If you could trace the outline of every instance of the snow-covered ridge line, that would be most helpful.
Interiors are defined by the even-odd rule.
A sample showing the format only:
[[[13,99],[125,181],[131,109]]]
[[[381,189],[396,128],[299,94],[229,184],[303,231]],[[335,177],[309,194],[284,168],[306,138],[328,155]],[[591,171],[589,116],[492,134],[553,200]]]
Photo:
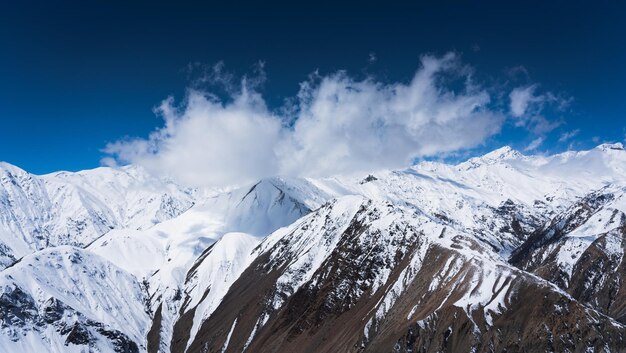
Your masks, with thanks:
[[[159,327],[158,345],[165,353],[179,336],[174,326],[183,319],[189,322],[181,348],[193,349],[195,341],[204,336],[203,325],[218,310],[233,284],[256,258],[270,254],[267,271],[284,268],[268,304],[274,311],[284,306],[291,296],[333,276],[323,268],[342,247],[349,246],[364,257],[344,272],[353,275],[375,255],[385,266],[376,266],[376,275],[359,273],[364,279],[353,287],[349,278],[335,278],[341,285],[334,289],[361,299],[367,289],[388,288],[377,307],[370,310],[382,321],[421,269],[426,247],[419,247],[405,273],[392,274],[396,254],[379,252],[380,248],[391,247],[400,254],[407,254],[406,237],[424,238],[457,253],[463,250],[451,273],[460,271],[465,262],[479,257],[486,265],[481,274],[463,274],[469,283],[479,283],[477,295],[454,299],[469,317],[475,314],[475,305],[485,306],[484,322],[493,323],[510,299],[508,279],[518,274],[495,269],[507,265],[509,255],[529,241],[529,236],[599,191],[612,194],[610,202],[601,204],[562,234],[565,244],[558,243],[541,254],[542,266],[556,258],[555,266],[569,277],[583,276],[575,271],[594,249],[619,267],[624,255],[620,229],[625,225],[626,153],[621,144],[610,144],[579,152],[567,152],[551,156],[528,156],[506,147],[455,165],[427,161],[406,169],[316,179],[270,177],[243,187],[219,191],[199,188],[191,189],[148,174],[139,167],[102,168],[74,173],[62,172],[36,176],[5,163],[0,163],[0,268],[14,265],[0,272],[0,276],[28,266],[44,266],[32,258],[50,258],[59,262],[61,272],[81,271],[81,265],[48,253],[63,250],[66,245],[85,249],[71,250],[103,268],[119,268],[125,273],[121,282],[139,286],[140,294],[127,304],[145,314],[141,320],[112,318],[97,314],[100,309],[64,295],[76,285],[95,289],[94,278],[79,277],[82,283],[59,281],[59,288],[41,285],[32,293],[34,303],[62,302],[69,307],[59,311],[74,316],[64,321],[69,329],[76,325],[76,336],[69,331],[47,336],[27,329],[29,340],[60,343],[84,339],[94,346],[108,342],[102,332],[117,330],[142,351],[148,346],[145,336],[151,326]],[[264,325],[272,319],[269,315],[254,317],[254,327],[246,328],[246,320],[237,320],[225,349],[237,347],[240,330],[247,330],[242,345],[254,350],[256,335],[262,335]],[[371,231],[371,238],[349,243],[343,236],[354,222]],[[114,302],[120,293],[113,283],[108,294],[97,300]],[[399,223],[422,232],[411,233],[395,228]],[[410,317],[418,311],[414,303],[405,314],[401,317]],[[597,280],[604,286],[614,282],[606,276]],[[151,323],[159,306],[160,324]],[[314,217],[326,211],[328,219]],[[7,288],[14,288],[16,281],[7,283]],[[377,211],[362,213],[371,206]],[[440,286],[450,282],[441,277]],[[392,276],[392,286],[385,287]]]
[[[6,260],[0,262],[8,265],[11,258],[15,259],[35,251],[51,246],[64,245],[85,246],[112,229],[119,228],[144,229],[165,220],[175,217],[191,207],[194,203],[194,196],[191,190],[173,183],[154,178],[138,167],[127,167],[118,169],[101,168],[75,173],[60,172],[41,176],[32,175],[14,166],[3,163],[0,166],[0,240],[2,244],[0,254]]]

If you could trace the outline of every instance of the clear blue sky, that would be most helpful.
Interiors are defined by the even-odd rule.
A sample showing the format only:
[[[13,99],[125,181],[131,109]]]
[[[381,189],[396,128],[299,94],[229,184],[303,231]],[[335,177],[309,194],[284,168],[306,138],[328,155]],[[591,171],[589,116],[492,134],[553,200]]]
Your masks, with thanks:
[[[296,93],[300,82],[316,69],[326,73],[345,69],[353,75],[374,74],[382,80],[405,81],[410,79],[417,67],[421,53],[459,52],[464,62],[474,67],[483,81],[500,80],[513,68],[523,66],[528,74],[523,80],[539,83],[541,89],[573,98],[570,107],[551,119],[562,119],[565,123],[548,136],[542,150],[560,150],[568,147],[558,141],[559,134],[576,129],[581,131],[571,140],[582,148],[592,146],[595,141],[620,141],[624,139],[626,120],[626,6],[615,2],[544,1],[486,2],[476,5],[466,2],[415,3],[411,5],[396,5],[392,1],[338,5],[331,2],[311,2],[307,4],[253,3],[235,2],[232,6],[178,2],[167,5],[121,1],[64,2],[60,1],[5,1],[0,6],[0,158],[35,173],[98,167],[105,144],[125,136],[145,136],[162,122],[151,109],[169,95],[181,97],[188,82],[185,67],[194,61],[209,64],[221,61],[235,73],[246,73],[257,61],[264,61],[268,79],[262,91],[269,103],[278,106],[283,99]],[[529,142],[520,129],[506,128],[484,148],[507,144],[521,148]],[[369,53],[375,53],[376,62],[368,63]]]

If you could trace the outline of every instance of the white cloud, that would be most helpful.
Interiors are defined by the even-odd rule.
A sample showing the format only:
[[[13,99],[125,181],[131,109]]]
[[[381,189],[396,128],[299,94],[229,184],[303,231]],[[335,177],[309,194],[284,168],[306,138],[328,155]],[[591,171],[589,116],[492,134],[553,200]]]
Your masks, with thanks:
[[[576,130],[568,131],[567,131],[561,134],[558,141],[561,142],[565,142],[576,136],[580,133],[580,129],[574,129]]]
[[[422,61],[422,67],[409,84],[384,85],[371,80],[355,81],[343,74],[323,78],[319,84],[314,86],[304,85],[300,95],[300,114],[281,151],[285,151],[281,159],[281,172],[319,176],[339,173],[406,166],[416,157],[454,151],[475,146],[499,131],[503,117],[487,108],[491,98],[485,91],[475,90],[453,93],[436,84],[437,74],[454,70],[457,64],[452,55],[440,59],[425,57]]]
[[[519,87],[512,90],[509,95],[510,102],[509,109],[511,115],[516,119],[515,126],[525,128],[537,135],[543,135],[553,130],[562,124],[563,120],[551,120],[546,118],[543,112],[547,105],[553,106],[556,110],[561,111],[567,108],[571,100],[556,96],[555,94],[548,92],[541,94],[535,94],[539,85],[536,84]]]
[[[528,146],[524,148],[524,151],[533,151],[537,149],[544,141],[544,139],[543,137],[539,137],[533,140],[532,140]]]
[[[117,162],[114,158],[110,157],[105,157],[100,160],[101,165],[109,167],[116,167],[118,166]]]
[[[563,124],[563,119],[555,120],[550,120],[541,115],[537,115],[529,118],[527,122],[527,128],[532,132],[537,135],[543,135],[548,133],[552,131]]]
[[[535,96],[534,92],[537,86],[538,85],[530,85],[523,87],[519,87],[512,90],[509,96],[510,100],[510,108],[511,114],[515,117],[523,117],[526,113],[529,108],[532,104],[542,102],[542,96]]]
[[[255,177],[275,174],[277,167],[277,161],[274,150],[283,133],[280,119],[269,112],[260,96],[245,89],[230,103],[224,104],[215,97],[198,91],[190,91],[184,106],[180,110],[175,107],[172,98],[165,100],[158,109],[165,122],[165,126],[152,133],[148,139],[137,139],[109,144],[104,150],[122,161],[137,163],[156,173],[165,173],[186,183],[194,185],[222,185],[244,183]]]
[[[355,172],[366,172],[381,168],[398,168],[410,165],[415,158],[452,152],[477,146],[501,130],[505,115],[492,108],[488,91],[470,83],[470,74],[453,53],[440,57],[424,56],[421,60],[421,67],[409,83],[382,83],[372,79],[356,80],[341,72],[303,82],[299,93],[284,110],[270,111],[261,95],[244,80],[238,90],[226,102],[207,92],[191,89],[182,104],[177,105],[172,98],[165,100],[157,110],[165,122],[164,127],[157,129],[146,139],[123,140],[107,145],[104,151],[121,163],[139,163],[154,172],[168,175],[189,184],[218,186],[238,184],[273,175],[322,176]],[[447,89],[449,81],[465,82],[460,90]]]

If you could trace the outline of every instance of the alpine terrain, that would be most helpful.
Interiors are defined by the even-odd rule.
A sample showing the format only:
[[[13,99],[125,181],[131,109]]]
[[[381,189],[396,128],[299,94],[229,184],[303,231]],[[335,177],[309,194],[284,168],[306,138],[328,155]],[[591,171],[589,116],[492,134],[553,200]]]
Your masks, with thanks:
[[[272,177],[247,185],[223,189],[189,188],[135,166],[35,175],[9,164],[0,162],[0,352],[222,352],[624,352],[626,346],[626,152],[620,143],[601,145],[587,151],[571,151],[551,156],[525,155],[507,146],[456,165],[426,161],[404,170],[376,170],[364,175],[347,175],[321,179]]]

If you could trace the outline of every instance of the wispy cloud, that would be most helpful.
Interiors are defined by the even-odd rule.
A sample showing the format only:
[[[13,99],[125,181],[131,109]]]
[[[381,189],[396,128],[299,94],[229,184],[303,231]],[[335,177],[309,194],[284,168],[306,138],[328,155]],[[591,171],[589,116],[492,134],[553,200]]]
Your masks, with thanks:
[[[530,144],[524,148],[524,151],[529,151],[527,152],[533,151],[540,147],[544,141],[544,137],[538,137],[530,142]]]
[[[541,94],[537,93],[539,85],[535,84],[514,88],[509,95],[510,102],[509,109],[510,113],[515,119],[515,125],[519,127],[525,127],[530,131],[537,135],[545,135],[563,124],[562,118],[554,120],[545,117],[544,110],[548,105],[559,111],[565,110],[570,103],[571,99],[562,98],[550,92],[546,92]]]
[[[558,141],[561,142],[565,142],[571,139],[576,136],[580,133],[580,129],[574,129],[576,130],[568,131],[567,131],[561,134]]]

